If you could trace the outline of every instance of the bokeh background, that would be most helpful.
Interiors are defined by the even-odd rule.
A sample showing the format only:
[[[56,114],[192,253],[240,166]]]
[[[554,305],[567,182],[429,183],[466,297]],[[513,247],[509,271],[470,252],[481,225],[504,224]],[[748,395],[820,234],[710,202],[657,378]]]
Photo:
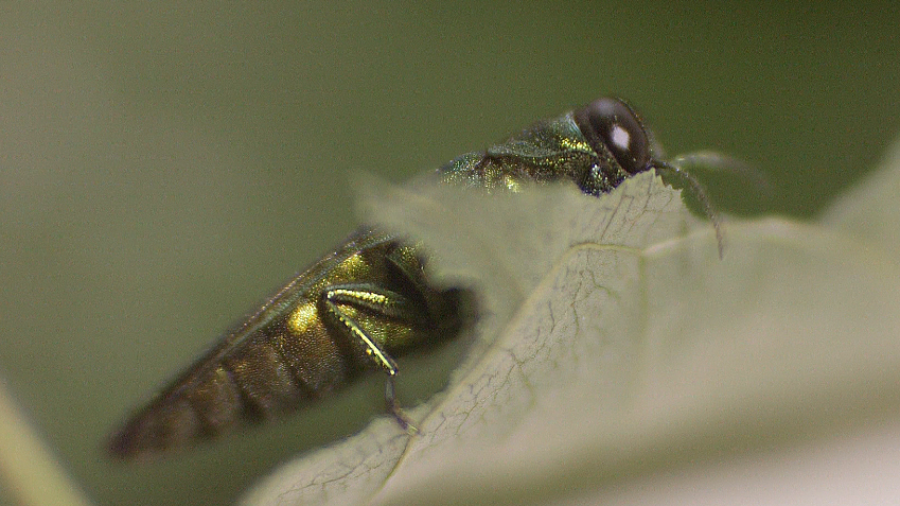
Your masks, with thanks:
[[[767,174],[773,198],[761,203],[747,183],[714,185],[709,192],[721,207],[747,213],[758,209],[807,219],[877,164],[887,145],[900,135],[900,13],[896,3],[822,2],[721,6],[699,2],[576,2],[539,4],[411,2],[278,2],[246,5],[162,1],[150,3],[0,2],[0,375],[73,476],[99,504],[222,504],[286,458],[360,428],[344,411],[361,403],[372,413],[371,391],[362,390],[296,421],[265,428],[186,455],[142,466],[110,464],[100,449],[110,428],[272,289],[334,245],[355,227],[352,180],[360,170],[398,182],[468,151],[479,149],[535,121],[611,93],[625,97],[640,109],[670,153],[710,148],[742,158]]]

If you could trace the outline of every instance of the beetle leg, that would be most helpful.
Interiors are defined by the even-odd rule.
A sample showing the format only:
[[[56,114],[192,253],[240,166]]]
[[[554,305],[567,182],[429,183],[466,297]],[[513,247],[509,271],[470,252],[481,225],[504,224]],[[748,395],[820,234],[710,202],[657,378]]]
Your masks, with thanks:
[[[419,432],[400,405],[395,395],[394,378],[399,371],[397,364],[387,351],[375,341],[357,321],[341,309],[340,305],[350,305],[371,310],[385,316],[403,321],[414,322],[421,313],[422,309],[401,294],[365,284],[332,285],[325,291],[323,299],[328,310],[353,339],[359,340],[364,346],[366,355],[372,359],[376,366],[388,373],[385,394],[385,401],[388,409],[401,427],[411,434]]]
[[[381,289],[368,284],[347,284],[328,287],[323,296],[324,302],[329,311],[336,319],[339,324],[355,339],[364,344],[366,354],[372,359],[376,366],[383,369],[391,376],[397,374],[397,365],[391,356],[369,334],[359,323],[356,319],[342,310],[341,305],[348,305],[369,310],[385,317],[413,323],[422,310],[401,294],[388,290]]]
[[[410,435],[414,435],[419,434],[419,430],[402,408],[396,398],[394,388],[394,376],[388,376],[386,383],[385,399],[387,408],[400,426],[405,431]]]

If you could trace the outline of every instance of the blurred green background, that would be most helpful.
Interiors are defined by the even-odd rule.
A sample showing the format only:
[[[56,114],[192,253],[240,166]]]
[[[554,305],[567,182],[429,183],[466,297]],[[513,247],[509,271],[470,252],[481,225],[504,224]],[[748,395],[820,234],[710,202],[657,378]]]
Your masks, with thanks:
[[[896,3],[809,2],[771,8],[700,3],[575,2],[546,4],[394,2],[224,4],[160,2],[147,3],[0,2],[0,370],[1,375],[75,477],[100,504],[222,504],[286,457],[360,428],[340,414],[372,392],[360,392],[354,400],[187,455],[141,467],[107,463],[100,449],[105,433],[268,292],[338,242],[355,227],[351,181],[356,170],[399,182],[467,151],[477,150],[543,117],[555,115],[607,93],[625,96],[640,110],[670,153],[710,148],[739,157],[766,172],[774,190],[766,210],[807,219],[874,166],[900,131],[900,46]],[[721,206],[745,211],[759,206],[740,185],[710,189]]]

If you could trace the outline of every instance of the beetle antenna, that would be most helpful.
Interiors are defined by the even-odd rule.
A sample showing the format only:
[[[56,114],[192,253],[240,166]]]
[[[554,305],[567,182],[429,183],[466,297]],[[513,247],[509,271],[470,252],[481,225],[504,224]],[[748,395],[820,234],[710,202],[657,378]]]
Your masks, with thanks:
[[[676,156],[668,162],[674,166],[682,169],[687,166],[701,170],[725,172],[736,175],[753,184],[766,195],[771,194],[771,185],[767,177],[756,167],[740,159],[712,151],[703,150]]]
[[[683,157],[679,157],[674,161],[670,162],[654,161],[654,167],[658,169],[662,169],[678,178],[689,186],[692,193],[699,201],[706,215],[712,223],[715,233],[718,247],[718,251],[720,259],[724,259],[724,246],[725,248],[724,228],[721,216],[715,208],[712,203],[705,188],[699,180],[691,174],[683,170],[681,166],[676,161]]]

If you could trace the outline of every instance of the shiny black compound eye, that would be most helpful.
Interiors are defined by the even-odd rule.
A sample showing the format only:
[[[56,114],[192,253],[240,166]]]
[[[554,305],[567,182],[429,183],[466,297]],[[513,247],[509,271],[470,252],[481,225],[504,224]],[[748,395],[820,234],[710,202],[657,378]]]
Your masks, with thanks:
[[[623,170],[632,175],[649,169],[652,158],[650,150],[650,139],[642,123],[632,108],[621,100],[612,98],[601,98],[576,111],[574,117],[576,123],[595,151],[600,155],[606,151],[611,153]]]

